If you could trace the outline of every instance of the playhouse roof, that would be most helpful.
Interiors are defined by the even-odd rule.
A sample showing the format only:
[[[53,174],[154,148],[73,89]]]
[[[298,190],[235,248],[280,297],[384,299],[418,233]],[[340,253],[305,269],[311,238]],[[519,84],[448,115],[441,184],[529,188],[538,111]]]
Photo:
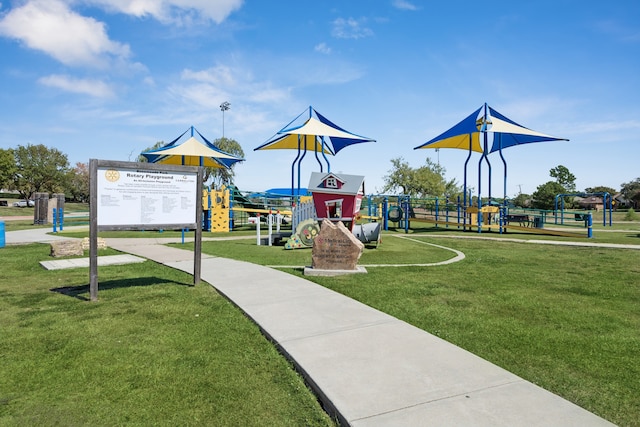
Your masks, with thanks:
[[[312,193],[316,192],[321,193],[341,194],[350,195],[357,195],[362,190],[363,190],[364,176],[330,173],[326,173],[312,172],[308,186],[308,190]],[[323,182],[330,177],[334,177],[343,183],[340,189],[330,188],[326,188],[322,186]]]

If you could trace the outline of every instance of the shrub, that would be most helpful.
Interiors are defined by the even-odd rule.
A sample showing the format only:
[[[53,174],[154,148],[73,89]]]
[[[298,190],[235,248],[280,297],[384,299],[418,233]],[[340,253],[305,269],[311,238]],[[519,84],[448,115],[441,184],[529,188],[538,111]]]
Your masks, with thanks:
[[[638,219],[638,215],[634,210],[633,208],[629,208],[624,218],[625,221],[634,221]]]

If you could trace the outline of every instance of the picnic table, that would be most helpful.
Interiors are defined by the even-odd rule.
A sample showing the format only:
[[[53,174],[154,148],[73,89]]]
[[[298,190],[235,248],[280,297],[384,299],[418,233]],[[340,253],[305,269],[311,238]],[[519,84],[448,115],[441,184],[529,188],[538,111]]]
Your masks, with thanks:
[[[519,226],[524,227],[530,227],[531,225],[531,219],[529,215],[523,214],[508,214],[505,218],[505,222],[508,224],[517,222]]]

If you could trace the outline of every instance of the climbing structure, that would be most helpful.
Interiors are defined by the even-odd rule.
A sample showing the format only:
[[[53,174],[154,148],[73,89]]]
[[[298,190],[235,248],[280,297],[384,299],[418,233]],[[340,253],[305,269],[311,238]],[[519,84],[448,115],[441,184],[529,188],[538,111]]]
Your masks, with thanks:
[[[230,232],[229,188],[223,188],[219,190],[203,190],[203,205],[205,213],[205,217],[208,221],[209,227],[204,226],[205,230],[207,228],[212,232]],[[207,222],[205,219],[205,225]]]

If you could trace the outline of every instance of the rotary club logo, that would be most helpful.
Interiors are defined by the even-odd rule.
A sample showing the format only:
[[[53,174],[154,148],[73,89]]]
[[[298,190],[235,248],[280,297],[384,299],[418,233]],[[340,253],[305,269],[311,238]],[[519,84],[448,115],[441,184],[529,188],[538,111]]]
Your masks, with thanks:
[[[110,182],[114,182],[118,181],[120,177],[120,173],[116,170],[110,169],[105,171],[105,178]]]

